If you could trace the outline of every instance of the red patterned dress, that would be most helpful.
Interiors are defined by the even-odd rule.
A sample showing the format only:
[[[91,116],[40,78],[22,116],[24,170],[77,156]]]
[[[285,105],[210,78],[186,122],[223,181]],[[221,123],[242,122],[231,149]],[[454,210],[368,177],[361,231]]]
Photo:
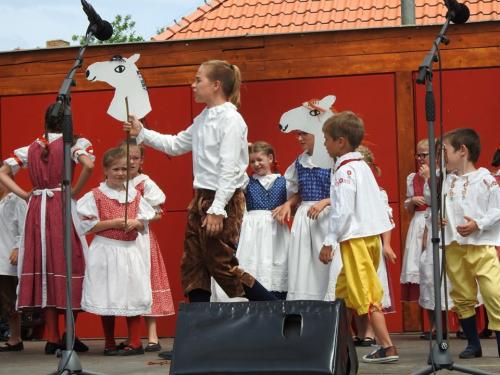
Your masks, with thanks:
[[[66,309],[66,271],[63,241],[63,221],[62,212],[63,200],[60,186],[63,179],[63,143],[61,134],[49,133],[47,141],[44,137],[39,138],[29,146],[15,150],[11,157],[3,162],[9,165],[15,174],[21,167],[28,168],[30,177],[33,187],[33,192],[28,204],[24,236],[21,242],[19,264],[19,277],[18,308],[41,307],[54,307],[62,309]],[[87,246],[84,237],[78,235],[74,224],[71,228],[72,256],[72,307],[76,310],[80,309],[81,292],[85,266],[83,248]],[[81,154],[89,156],[93,161],[92,147],[89,141],[83,138],[78,138],[72,148],[72,158],[75,163]],[[42,159],[42,152],[48,147],[48,153],[45,160]]]
[[[141,233],[138,238],[138,243],[145,248],[149,247],[150,261],[150,272],[152,295],[153,300],[152,305],[151,312],[144,315],[154,317],[171,315],[175,313],[173,300],[170,289],[168,277],[165,265],[155,233],[150,228],[148,233],[143,235]],[[157,212],[161,211],[161,206],[165,201],[165,195],[153,180],[144,174],[140,174],[133,179],[133,184],[145,199]]]
[[[142,315],[150,311],[151,305],[151,290],[149,278],[149,267],[145,260],[143,249],[137,246],[136,239],[139,233],[135,230],[127,233],[116,228],[97,232],[90,246],[86,258],[87,264],[83,286],[82,301],[82,309],[95,314],[109,316],[133,316]],[[123,217],[125,210],[125,191],[118,191],[108,187],[106,183],[101,183],[99,187],[84,195],[77,203],[77,211],[82,220],[82,226],[86,232],[93,228],[98,222]],[[154,217],[155,211],[141,196],[136,189],[130,186],[128,196],[128,219],[149,220]]]

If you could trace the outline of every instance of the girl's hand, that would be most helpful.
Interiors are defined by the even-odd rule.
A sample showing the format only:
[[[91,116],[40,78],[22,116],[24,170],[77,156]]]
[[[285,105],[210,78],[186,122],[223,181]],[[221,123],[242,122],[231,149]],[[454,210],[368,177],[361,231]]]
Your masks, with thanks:
[[[112,228],[121,230],[125,230],[125,219],[123,218],[116,218],[110,220],[111,222]]]
[[[126,226],[124,222],[124,231],[127,232],[134,231],[132,230],[143,231],[144,229],[144,225],[142,221],[137,219],[129,219],[128,221],[127,219]]]
[[[130,116],[129,114],[129,121],[123,123],[123,130],[130,133],[130,136],[135,137],[139,134],[143,126],[141,122],[139,121],[135,115],[131,114]]]
[[[471,218],[467,216],[463,216],[467,222],[466,224],[458,225],[456,228],[457,232],[463,237],[466,237],[475,232],[479,229],[477,223]]]
[[[383,246],[383,253],[384,257],[388,260],[393,264],[395,264],[397,260],[397,256],[394,251],[390,245],[391,244],[388,244]]]
[[[274,219],[281,224],[285,224],[290,221],[291,215],[291,206],[289,202],[287,202],[282,205],[277,207],[272,211],[272,215],[273,219]]]
[[[425,198],[422,196],[415,196],[411,198],[411,203],[415,205],[416,206],[421,206],[426,204]]]
[[[334,253],[333,248],[332,246],[326,246],[326,245],[322,247],[322,248],[319,255],[319,258],[322,263],[327,264],[331,262],[333,258]]]
[[[428,165],[427,164],[423,164],[419,169],[419,175],[425,179],[426,180],[428,180],[430,177],[430,170]]]
[[[311,219],[316,220],[324,209],[324,208],[330,204],[330,199],[328,198],[320,201],[316,203],[309,208],[307,212],[307,216]]]
[[[16,249],[13,249],[9,257],[10,264],[14,266],[17,265],[18,261],[18,248],[14,248]]]
[[[221,232],[222,232],[223,228],[223,221],[224,217],[223,215],[207,214],[203,220],[202,224],[202,228],[206,228],[207,235],[211,237],[215,236]]]

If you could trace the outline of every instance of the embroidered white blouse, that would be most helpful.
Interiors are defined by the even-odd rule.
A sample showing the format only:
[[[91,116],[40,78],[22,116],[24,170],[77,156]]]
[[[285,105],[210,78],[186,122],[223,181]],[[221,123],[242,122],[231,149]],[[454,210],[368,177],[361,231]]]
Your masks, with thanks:
[[[331,182],[330,195],[332,208],[330,212],[329,232],[323,244],[333,246],[339,243],[354,238],[358,238],[381,234],[392,229],[394,225],[391,223],[387,206],[383,201],[381,191],[369,166],[362,160],[354,160],[340,167],[343,161],[353,159],[362,159],[362,155],[358,152],[349,152],[336,160]]]
[[[448,223],[445,227],[445,244],[447,245],[455,241],[462,245],[485,245],[500,246],[500,188],[495,179],[486,168],[480,168],[472,172],[459,176],[455,174],[449,174],[443,186],[443,196],[445,196],[445,210]],[[479,230],[466,237],[459,235],[456,229],[457,225],[466,224],[465,216],[470,217],[477,223]]]
[[[90,191],[77,201],[77,212],[81,220],[81,229],[86,233],[92,229],[99,221],[99,212],[92,191]],[[148,229],[148,220],[152,219],[156,214],[155,210],[149,205],[145,199],[140,199],[139,210],[136,218],[144,221],[144,226],[145,228],[143,233],[147,233]],[[120,203],[125,203],[125,190],[120,191],[110,188],[105,182],[101,182],[98,188],[106,197],[116,200]],[[130,203],[135,199],[138,192],[132,184],[129,184],[128,201]]]
[[[13,155],[5,160],[4,159],[4,164],[9,165],[11,169],[13,174],[16,174],[20,168],[27,168],[29,163],[28,158],[28,153],[29,145],[14,150]],[[92,145],[89,140],[82,138],[78,138],[75,143],[71,148],[71,157],[74,162],[78,164],[78,157],[81,155],[86,155],[93,161],[96,159],[94,158]],[[49,144],[58,139],[62,137],[62,133],[48,133],[48,140]],[[35,141],[42,145],[44,144],[42,140],[43,138],[42,136]]]
[[[24,232],[25,217],[27,210],[27,203],[16,195],[12,193],[9,193],[0,200],[0,229],[0,275],[17,276],[17,267],[10,264],[9,258],[13,249],[20,247],[21,238]]]
[[[212,206],[208,209],[207,213],[227,216],[225,207],[234,194],[236,189],[243,187],[248,177],[245,172],[249,161],[247,135],[247,125],[233,103],[227,102],[218,106],[204,109],[194,120],[192,125],[176,135],[165,135],[143,127],[137,138],[138,143],[144,143],[158,150],[174,156],[183,154],[192,151],[193,155],[193,168],[194,180],[193,185],[195,189],[208,189],[216,192]]]

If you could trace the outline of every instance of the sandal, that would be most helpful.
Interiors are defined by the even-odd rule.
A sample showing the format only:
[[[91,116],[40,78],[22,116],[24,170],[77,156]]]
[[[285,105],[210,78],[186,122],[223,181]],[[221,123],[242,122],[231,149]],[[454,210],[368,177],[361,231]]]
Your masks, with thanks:
[[[357,336],[353,336],[352,339],[355,347],[356,346],[361,346],[362,343],[362,339]]]
[[[143,354],[145,353],[143,348],[142,345],[136,348],[131,347],[131,346],[128,345],[123,348],[123,349],[118,351],[117,355],[122,356],[142,355]]]
[[[161,350],[161,346],[159,342],[149,342],[146,346],[144,350],[147,352],[156,352]]]
[[[361,340],[360,346],[364,347],[368,347],[376,345],[376,339],[371,337],[365,337],[365,338]]]
[[[24,349],[23,342],[21,341],[16,344],[10,344],[7,342],[2,346],[0,346],[0,352],[4,352],[21,351]]]

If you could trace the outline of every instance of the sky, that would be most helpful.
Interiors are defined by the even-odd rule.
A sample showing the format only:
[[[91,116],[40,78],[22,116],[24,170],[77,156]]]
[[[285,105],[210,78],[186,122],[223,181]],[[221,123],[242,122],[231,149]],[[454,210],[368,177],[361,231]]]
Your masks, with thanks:
[[[44,48],[46,40],[62,39],[76,45],[70,38],[74,34],[83,35],[88,27],[88,19],[82,8],[80,0],[0,0],[0,52],[13,50],[17,48],[26,49]],[[136,23],[135,27],[136,35],[141,35],[146,41],[156,34],[157,29],[173,24],[175,19],[180,20],[182,16],[188,15],[205,2],[201,0],[87,0],[104,20],[112,22],[117,14],[124,15],[130,14]]]

